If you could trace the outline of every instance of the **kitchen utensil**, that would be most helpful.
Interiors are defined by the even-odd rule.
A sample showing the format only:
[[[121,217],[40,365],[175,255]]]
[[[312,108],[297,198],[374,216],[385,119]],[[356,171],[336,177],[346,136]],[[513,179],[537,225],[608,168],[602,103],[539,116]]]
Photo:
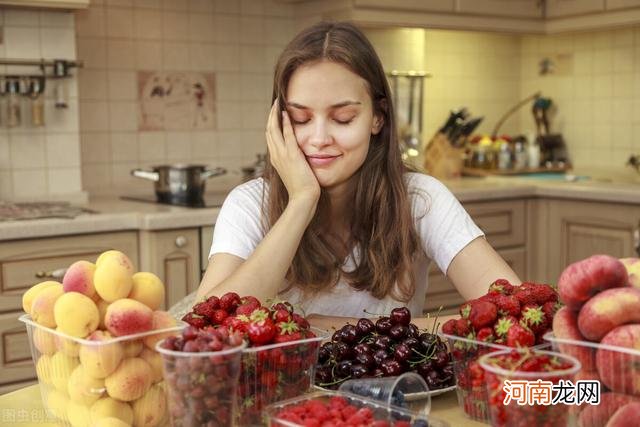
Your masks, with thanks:
[[[477,118],[469,119],[460,126],[456,127],[452,132],[450,139],[454,147],[461,147],[465,145],[466,140],[480,124],[483,121],[484,117],[479,117]]]
[[[264,169],[266,165],[266,154],[260,153],[256,155],[256,159],[254,163],[250,166],[242,167],[241,170],[243,174],[243,183],[248,181],[262,176]]]
[[[6,125],[11,128],[19,126],[21,122],[20,93],[19,81],[12,79],[6,81],[6,91],[8,95],[7,106]]]
[[[44,77],[39,77],[35,78],[32,78],[30,82],[29,93],[28,95],[31,101],[32,125],[35,126],[44,126],[45,122],[44,115],[44,96],[43,94],[45,86],[45,81]]]
[[[549,134],[549,124],[548,120],[547,113],[552,104],[551,98],[545,98],[538,96],[535,100],[533,106],[532,111],[536,125],[538,135],[545,135]]]
[[[158,201],[164,203],[177,204],[198,205],[203,203],[203,196],[205,188],[205,183],[208,178],[222,175],[226,173],[226,169],[220,167],[209,169],[203,165],[193,165],[177,164],[175,165],[162,165],[152,167],[152,171],[137,169],[131,170],[131,175],[137,177],[154,181],[155,185],[155,191]]]
[[[59,78],[55,86],[54,91],[55,102],[54,104],[56,108],[68,108],[68,98],[67,87],[63,78],[69,76],[69,69],[70,65],[67,61],[63,60],[55,60],[53,66],[53,73],[55,77]]]

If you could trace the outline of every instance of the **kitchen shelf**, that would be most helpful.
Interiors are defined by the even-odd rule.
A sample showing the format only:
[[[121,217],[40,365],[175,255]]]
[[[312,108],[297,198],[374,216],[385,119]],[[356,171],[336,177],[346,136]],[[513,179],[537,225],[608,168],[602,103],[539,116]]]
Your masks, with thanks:
[[[462,176],[469,176],[479,177],[492,176],[514,176],[535,174],[542,173],[564,173],[571,170],[571,166],[569,165],[562,167],[554,167],[548,168],[544,167],[534,168],[500,170],[501,169],[485,169],[464,167],[462,170]]]

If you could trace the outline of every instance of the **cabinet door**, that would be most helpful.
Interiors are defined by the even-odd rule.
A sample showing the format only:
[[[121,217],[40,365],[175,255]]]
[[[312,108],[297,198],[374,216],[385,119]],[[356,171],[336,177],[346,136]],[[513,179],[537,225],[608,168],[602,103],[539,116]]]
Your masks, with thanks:
[[[209,226],[200,228],[200,240],[201,250],[200,259],[201,261],[200,268],[203,274],[206,269],[208,265],[208,260],[212,242],[213,235],[213,231],[214,227]]]
[[[0,312],[21,309],[21,302],[22,294],[33,285],[44,280],[58,280],[62,278],[38,277],[57,270],[64,269],[74,262],[80,260],[86,260],[94,262],[101,253],[107,250],[116,249],[125,253],[137,267],[138,265],[138,244],[136,232],[119,232],[115,233],[104,233],[63,237],[9,241],[0,243]]]
[[[458,7],[457,12],[482,15],[500,16],[518,18],[542,18],[543,14],[542,1],[538,0],[458,0]]]
[[[2,375],[0,382],[4,385],[27,380],[32,380],[36,378],[35,368],[30,349],[28,333],[24,324],[18,320],[20,312],[13,312],[0,315],[0,371]]]
[[[549,276],[556,280],[567,265],[595,254],[607,254],[618,258],[636,256],[634,246],[634,233],[638,228],[638,222],[640,218],[640,207],[635,206],[604,203],[569,201],[553,201],[549,203],[547,254],[549,270]]]
[[[452,284],[442,273],[433,262],[429,272],[429,283],[428,290],[425,297],[424,312],[433,314],[437,312],[440,306],[444,307],[440,313],[444,315],[457,313],[459,305],[465,302],[465,300]],[[513,248],[511,249],[503,249],[497,251],[522,280],[526,277],[526,252],[524,248]],[[488,288],[489,283],[485,284]]]
[[[197,290],[200,280],[200,250],[199,229],[182,229],[163,231],[147,231],[141,232],[141,263],[143,270],[153,272],[164,282],[166,291],[164,308],[168,308],[193,291]]]
[[[640,7],[640,0],[606,0],[606,10],[616,10],[630,8],[635,8]]]
[[[546,0],[546,17],[553,18],[579,15],[591,13],[602,12],[605,10],[605,0]]]
[[[525,241],[526,228],[525,219],[525,200],[506,200],[508,201],[464,203],[464,206],[475,222],[484,232],[489,243],[495,248],[510,247],[524,245]]]

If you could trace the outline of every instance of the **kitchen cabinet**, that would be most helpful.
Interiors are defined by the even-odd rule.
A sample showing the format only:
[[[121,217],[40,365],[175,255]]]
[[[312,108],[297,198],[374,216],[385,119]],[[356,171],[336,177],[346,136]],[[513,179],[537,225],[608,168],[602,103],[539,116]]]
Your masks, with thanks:
[[[546,16],[549,18],[553,18],[571,16],[580,15],[589,13],[602,12],[605,10],[605,0],[546,0],[545,6],[546,8]]]
[[[539,0],[458,0],[457,5],[457,12],[461,13],[481,15],[509,17],[514,18],[543,18],[543,2]]]
[[[200,268],[203,275],[208,265],[209,259],[209,255],[211,247],[213,237],[213,233],[214,227],[212,226],[200,227],[200,243],[201,247],[200,260]]]
[[[29,341],[25,326],[17,320],[22,313],[22,294],[33,285],[44,280],[62,280],[56,273],[78,260],[82,259],[94,262],[102,252],[112,249],[118,249],[128,254],[136,266],[138,261],[138,244],[137,233],[133,231],[102,233],[62,237],[7,241],[0,243],[0,370],[3,374],[0,380],[0,391],[9,391],[35,381],[36,375],[30,352]]]
[[[543,219],[546,239],[542,241],[541,253],[546,254],[546,280],[554,284],[566,265],[595,254],[607,254],[619,258],[636,256],[634,235],[638,232],[640,225],[640,206],[634,205],[580,201],[552,200],[543,201],[543,209],[548,211]]]
[[[53,8],[58,9],[83,9],[89,7],[90,0],[0,0],[0,7],[9,6],[29,7],[43,9]]]
[[[169,308],[188,294],[196,290],[200,282],[201,272],[200,253],[201,249],[199,228],[193,228],[156,231],[140,231],[141,261],[139,270],[153,272],[165,283],[165,297],[164,308]]]
[[[527,231],[526,216],[528,201],[523,199],[514,199],[514,200],[467,203],[463,205],[479,227],[483,230],[488,241],[520,277],[527,277],[527,258],[526,235]],[[438,311],[439,307],[443,307],[441,314],[453,314],[457,312],[459,305],[463,303],[464,299],[449,280],[443,274],[433,262],[429,272],[429,284],[423,308],[424,312],[434,313]]]

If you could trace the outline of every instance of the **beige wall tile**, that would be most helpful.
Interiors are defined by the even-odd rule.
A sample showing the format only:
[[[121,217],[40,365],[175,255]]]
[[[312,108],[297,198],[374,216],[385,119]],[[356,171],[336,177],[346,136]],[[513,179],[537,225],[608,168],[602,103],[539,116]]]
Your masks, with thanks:
[[[65,134],[47,134],[45,140],[46,148],[47,168],[66,167],[79,167],[81,163],[80,154],[80,143],[78,133],[69,133]]]
[[[6,170],[11,169],[12,165],[11,159],[9,138],[8,135],[3,133],[4,134],[0,134],[0,170]]]
[[[113,7],[108,7],[106,10],[106,28],[108,37],[119,38],[130,38],[134,35],[133,24],[133,12],[131,8]]]
[[[115,131],[133,131],[137,130],[138,105],[134,102],[114,102],[109,103],[109,122],[110,130]]]
[[[241,76],[237,73],[218,72],[216,75],[217,101],[240,101],[242,80]]]
[[[191,156],[194,161],[203,161],[207,159],[214,159],[218,158],[218,149],[223,145],[227,143],[223,138],[223,132],[216,133],[212,132],[193,132],[191,140]]]
[[[240,51],[239,46],[235,45],[222,45],[219,44],[215,45],[216,59],[216,70],[223,71],[240,71]]]
[[[162,36],[162,15],[160,10],[142,9],[134,9],[134,19],[135,37],[138,39],[160,39]]]
[[[191,132],[166,132],[166,138],[167,160],[170,161],[188,161],[191,157]]]
[[[211,0],[187,0],[189,4],[189,10],[196,12],[203,12],[212,13],[215,7],[215,3]],[[232,3],[234,2],[229,2]]]
[[[265,19],[265,38],[267,44],[286,45],[295,34],[290,25],[287,25],[287,19],[282,18],[269,17]]]
[[[82,170],[82,181],[83,189],[86,191],[92,192],[97,194],[102,193],[112,185],[111,178],[111,163],[95,164],[83,163]]]
[[[48,193],[47,177],[44,169],[31,169],[27,170],[13,170],[12,175],[13,193],[13,197],[21,199],[42,197]]]
[[[162,6],[164,10],[173,10],[184,11],[188,10],[189,5],[188,1],[163,0],[162,0]]]
[[[105,39],[93,38],[78,38],[76,42],[77,44],[78,57],[82,58],[85,68],[105,68],[107,63],[107,43]]]
[[[41,53],[43,58],[48,59],[64,58],[65,59],[75,59],[76,54],[75,37],[75,32],[73,29],[63,28],[40,28],[40,37]]]
[[[189,51],[190,69],[197,71],[202,71],[211,72],[215,70],[216,64],[215,45],[208,43],[191,43],[188,45]]]
[[[108,71],[108,99],[118,101],[135,101],[137,98],[137,87],[136,72],[132,71]]]
[[[138,147],[137,134],[134,132],[112,132],[110,136],[110,145],[111,159],[114,163],[137,162],[138,158]]]
[[[215,13],[237,14],[240,13],[240,2],[238,1],[214,0],[214,7]]]
[[[19,9],[6,8],[4,11],[4,21],[5,25],[10,26],[23,26],[36,27],[40,25],[39,14],[36,10]]]
[[[262,0],[264,5],[263,7],[263,11],[266,16],[291,17],[293,17],[294,13],[294,9],[292,4],[285,3],[278,0]]]
[[[189,41],[206,42],[210,42],[214,41],[215,33],[215,24],[213,15],[204,13],[191,13],[188,16],[189,21],[188,36]]]
[[[107,100],[107,72],[103,70],[89,69],[84,68],[79,70],[78,71],[78,85],[79,95],[81,100]]]
[[[134,0],[134,4],[133,2],[134,7],[139,8],[160,9],[161,9],[163,5],[163,1],[161,0]]]
[[[255,16],[240,16],[240,43],[247,44],[257,44],[261,45],[265,43],[264,18]]]
[[[180,12],[166,11],[162,13],[162,36],[164,40],[181,41],[185,41],[189,39],[189,14]]]
[[[4,37],[5,53],[8,58],[22,58],[29,59],[41,57],[42,53],[40,47],[40,38],[39,40],[40,29],[36,28],[20,27],[12,27],[8,26],[4,28]]]
[[[110,149],[110,141],[108,132],[83,132],[81,135],[81,152],[82,164],[89,163],[109,163],[111,158]]]
[[[243,105],[242,124],[242,129],[247,130],[265,130],[269,111],[269,104],[266,102],[256,102],[254,103],[246,103]]]
[[[188,70],[190,65],[189,56],[189,45],[185,43],[171,42],[165,42],[162,47],[163,59],[163,70],[176,71]]]
[[[48,190],[50,194],[70,194],[79,192],[82,190],[81,183],[82,176],[80,166],[72,168],[56,168],[48,170]]]
[[[75,16],[76,24],[76,32],[79,38],[86,37],[101,37],[105,36],[106,15],[103,7],[91,5],[89,8],[77,11]]]
[[[114,186],[123,188],[125,193],[136,192],[131,189],[143,187],[143,188],[147,188],[153,184],[150,181],[144,180],[131,176],[130,172],[138,167],[137,163],[129,162],[131,163],[115,163],[111,165],[111,179]]]
[[[236,15],[217,15],[214,15],[215,40],[218,43],[227,43],[231,44],[238,43],[240,36],[240,18]]]
[[[56,108],[53,99],[45,99],[45,109],[46,131],[49,132],[78,132],[79,124],[79,104],[77,99],[70,98],[67,104],[68,108],[64,109]],[[64,82],[70,85],[71,81],[68,80]]]
[[[27,169],[44,168],[46,164],[44,139],[44,135],[40,134],[14,134],[9,136],[12,165],[14,170],[21,169]]]
[[[233,130],[242,128],[242,117],[244,104],[239,102],[217,102],[217,129],[222,130]]]
[[[134,69],[136,62],[136,46],[132,40],[120,40],[115,39],[107,41],[107,67],[110,69]]]
[[[138,147],[139,151],[138,158],[143,162],[155,162],[153,161],[164,162],[166,159],[166,153],[165,132],[145,132],[139,133],[138,140]]]
[[[0,170],[0,200],[10,200],[14,197],[13,195],[13,191],[12,172],[9,170]]]
[[[110,7],[114,6],[121,7],[129,7],[133,6],[133,0],[104,0],[104,5]]]
[[[264,54],[264,46],[254,45],[240,45],[240,65],[243,72],[254,73],[270,72],[266,65]]]
[[[135,41],[136,56],[135,60],[136,62],[136,70],[157,70],[162,68],[162,45],[160,42],[152,41]]]
[[[40,25],[43,27],[59,27],[63,28],[74,29],[74,12],[58,11],[40,11]]]
[[[240,10],[242,15],[264,15],[264,4],[262,0],[241,0]]]

